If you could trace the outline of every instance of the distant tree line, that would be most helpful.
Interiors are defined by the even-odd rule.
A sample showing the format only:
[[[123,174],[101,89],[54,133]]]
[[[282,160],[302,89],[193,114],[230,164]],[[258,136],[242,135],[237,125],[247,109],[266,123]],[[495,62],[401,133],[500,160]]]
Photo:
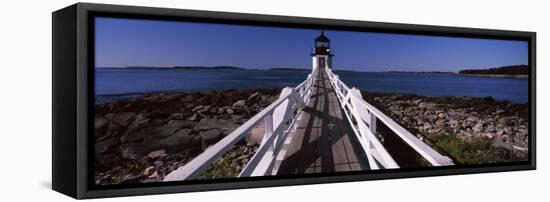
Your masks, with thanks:
[[[487,69],[471,69],[461,70],[460,69],[459,74],[473,74],[494,75],[528,75],[529,69],[527,65],[513,65],[511,66],[505,66]]]

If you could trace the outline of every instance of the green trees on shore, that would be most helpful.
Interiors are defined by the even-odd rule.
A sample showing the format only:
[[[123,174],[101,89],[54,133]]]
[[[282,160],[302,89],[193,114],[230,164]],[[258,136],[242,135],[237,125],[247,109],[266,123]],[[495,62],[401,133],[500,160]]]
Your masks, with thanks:
[[[528,75],[529,69],[527,65],[513,65],[511,66],[505,66],[487,69],[469,69],[461,70],[460,69],[459,74],[470,74],[491,75]]]

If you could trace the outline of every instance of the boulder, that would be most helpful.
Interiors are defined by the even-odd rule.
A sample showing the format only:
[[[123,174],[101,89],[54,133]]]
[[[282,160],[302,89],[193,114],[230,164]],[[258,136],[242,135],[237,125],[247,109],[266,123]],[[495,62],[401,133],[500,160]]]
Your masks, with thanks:
[[[116,139],[112,138],[108,138],[95,144],[95,153],[96,155],[103,154],[109,151],[113,151],[116,150],[117,143]]]
[[[161,136],[168,136],[175,133],[175,132],[184,127],[190,125],[189,122],[191,121],[171,121],[166,124],[159,127],[158,128],[158,132],[164,134]]]
[[[142,128],[134,129],[130,130],[130,128],[122,137],[121,135],[120,141],[124,143],[129,142],[140,142],[144,140],[145,139],[151,140],[152,139],[158,139],[170,136],[172,133],[176,131],[178,127],[170,126],[172,127],[164,127],[156,125],[152,125],[150,126],[146,126]]]
[[[185,114],[181,113],[172,113],[169,117],[168,119],[173,120],[181,120],[185,118]]]
[[[166,155],[166,151],[162,149],[158,150],[152,152],[148,154],[148,157],[152,159],[156,159]]]
[[[245,117],[242,115],[231,115],[231,119],[235,121],[240,121]]]
[[[245,106],[246,104],[246,100],[242,99],[244,100],[240,100],[234,103],[232,106],[237,108],[241,108]]]
[[[147,180],[153,180],[149,182],[155,182],[160,181],[160,177],[157,171],[154,171],[154,173],[147,177],[150,178]]]
[[[197,113],[203,113],[209,110],[210,110],[211,106],[205,106],[203,107],[199,110],[197,110]]]
[[[143,172],[142,171],[142,175],[148,176],[152,174],[154,171],[155,167],[154,166],[150,166],[146,168],[145,168]]]
[[[197,151],[202,149],[201,141],[201,137],[199,136],[192,135],[192,129],[181,129],[173,135],[163,139],[157,141],[157,147],[162,148],[170,153],[179,153],[186,152]]]
[[[132,174],[128,174],[124,176],[121,183],[126,184],[130,184],[139,183],[140,179],[140,176]]]
[[[173,135],[175,136],[179,136],[179,137],[183,136],[187,136],[191,135],[191,134],[193,131],[193,129],[183,128],[185,129],[182,129],[178,131]]]
[[[188,120],[193,121],[197,120],[198,119],[198,115],[197,114],[193,114],[192,116],[188,118]]]
[[[435,108],[436,104],[434,103],[424,102],[422,102],[418,104],[418,107],[422,108],[426,108],[426,110],[430,110],[434,108]]]
[[[199,105],[195,107],[190,111],[193,111],[194,112],[199,110],[203,108],[203,105]]]
[[[107,127],[109,120],[103,117],[96,117],[95,120],[95,124],[94,128],[97,130]]]
[[[129,130],[138,128],[143,126],[149,124],[150,120],[148,117],[150,115],[146,112],[142,112],[138,114],[137,114],[135,118],[131,124],[128,127]]]
[[[252,94],[247,98],[247,101],[253,101],[260,97],[262,95],[258,92],[256,92]]]
[[[205,150],[209,146],[216,143],[223,138],[223,130],[219,129],[210,129],[212,130],[208,130],[200,132],[199,135],[202,139],[202,149]]]
[[[133,160],[138,159],[138,153],[135,147],[135,145],[131,144],[123,144],[119,146],[119,148],[121,152],[122,157],[127,159],[131,159]]]
[[[175,122],[177,122],[175,123],[181,125],[181,128],[192,128],[197,127],[195,126],[199,123],[198,122],[186,120],[173,120],[168,123]]]
[[[239,125],[234,120],[214,119],[202,119],[199,123],[195,128],[195,130],[200,130],[198,131],[213,129],[221,129],[227,131],[231,131],[238,127]]]
[[[108,114],[104,117],[106,117],[110,119],[115,123],[121,126],[128,126],[136,117],[136,113],[132,112],[124,112],[120,113],[114,113]]]
[[[190,95],[187,95],[179,100],[181,101],[179,102],[189,103],[187,102],[192,102],[194,100],[194,96],[192,94],[188,94]]]
[[[226,112],[227,114],[232,115],[235,113],[233,109],[227,109]]]

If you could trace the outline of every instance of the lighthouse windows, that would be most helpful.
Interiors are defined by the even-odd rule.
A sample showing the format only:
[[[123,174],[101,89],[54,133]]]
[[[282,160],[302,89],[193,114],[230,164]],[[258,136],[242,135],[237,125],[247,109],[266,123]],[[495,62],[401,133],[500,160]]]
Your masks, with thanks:
[[[326,47],[324,48],[328,47],[328,42],[316,42],[316,46],[319,47]]]

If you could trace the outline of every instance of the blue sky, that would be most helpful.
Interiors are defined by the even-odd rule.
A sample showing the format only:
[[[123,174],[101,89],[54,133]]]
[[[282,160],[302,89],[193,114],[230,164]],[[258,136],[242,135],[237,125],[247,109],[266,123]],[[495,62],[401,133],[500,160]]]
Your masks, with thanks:
[[[228,65],[246,68],[265,69],[274,67],[311,68],[311,52],[314,38],[319,35],[320,30],[253,26],[197,23],[166,21],[108,18],[96,18],[96,39],[95,62],[97,67],[153,66],[157,67],[182,66],[213,66]],[[455,71],[468,68],[485,68],[528,63],[528,42],[522,41],[482,39],[413,35],[357,32],[325,30],[326,35],[331,39],[331,46],[335,54],[333,65],[335,69],[366,71]]]

